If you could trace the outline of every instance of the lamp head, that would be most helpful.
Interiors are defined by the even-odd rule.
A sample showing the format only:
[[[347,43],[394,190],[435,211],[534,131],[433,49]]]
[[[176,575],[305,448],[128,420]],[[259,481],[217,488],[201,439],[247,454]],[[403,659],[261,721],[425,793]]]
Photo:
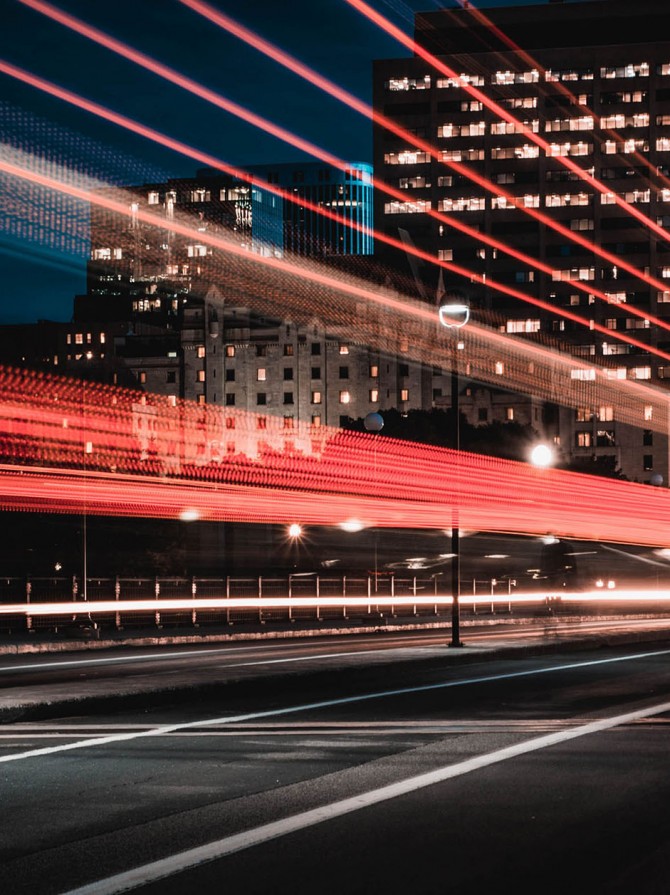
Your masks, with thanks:
[[[450,328],[459,328],[465,326],[468,322],[470,315],[470,305],[466,298],[461,292],[456,293],[447,293],[442,303],[439,308],[439,320],[441,325]]]

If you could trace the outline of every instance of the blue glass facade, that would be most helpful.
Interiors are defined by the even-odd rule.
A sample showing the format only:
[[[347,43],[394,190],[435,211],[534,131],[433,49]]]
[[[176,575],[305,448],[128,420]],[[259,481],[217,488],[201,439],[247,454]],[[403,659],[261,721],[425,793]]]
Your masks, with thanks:
[[[252,191],[252,237],[254,251],[267,255],[281,255],[284,251],[294,254],[314,256],[325,255],[372,255],[374,247],[372,166],[364,163],[352,163],[347,172],[318,163],[291,163],[268,166],[254,166],[248,170],[263,180],[295,194],[297,202],[284,200],[270,192],[255,186]],[[314,206],[331,212],[344,220],[337,221],[319,213]]]

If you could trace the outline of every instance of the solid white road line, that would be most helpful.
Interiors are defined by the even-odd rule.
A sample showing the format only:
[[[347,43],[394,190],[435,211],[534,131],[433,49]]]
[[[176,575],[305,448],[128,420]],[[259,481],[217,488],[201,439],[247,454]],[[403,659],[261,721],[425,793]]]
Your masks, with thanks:
[[[374,700],[381,698],[491,682],[563,671],[631,661],[670,654],[670,650],[662,650],[609,658],[506,673],[459,680],[448,681],[415,687],[381,691],[264,711],[233,716],[163,725],[143,731],[135,731],[85,739],[80,741],[0,756],[0,764],[74,750],[150,737],[161,736],[176,731],[203,728],[273,717],[279,717],[309,711]]]
[[[494,752],[479,756],[336,802],[193,848],[114,876],[71,890],[63,895],[118,895],[246,849],[355,811],[419,790],[500,762],[584,736],[600,732],[647,717],[670,711],[670,701],[650,707],[578,726],[572,729],[541,736]]]

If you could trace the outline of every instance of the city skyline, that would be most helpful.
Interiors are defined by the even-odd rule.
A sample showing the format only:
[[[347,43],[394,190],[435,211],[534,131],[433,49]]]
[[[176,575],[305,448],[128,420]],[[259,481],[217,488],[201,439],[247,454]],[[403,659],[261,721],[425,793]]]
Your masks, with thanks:
[[[57,7],[106,32],[262,116],[351,161],[370,162],[372,154],[371,123],[178,3],[124,2],[91,11],[90,4],[71,0]],[[17,0],[6,2],[4,37],[0,41],[0,59],[239,166],[294,161],[309,156],[186,93],[39,14]],[[10,146],[30,147],[39,155],[107,182],[122,185],[178,176],[191,176],[197,167],[194,162],[75,109],[3,74],[2,129]],[[367,102],[371,101],[373,59],[410,54],[345,3],[328,0],[316,9],[305,3],[293,4],[290,18],[272,4],[258,1],[252,8],[238,0],[211,4]],[[70,319],[73,295],[85,291],[86,243],[82,239],[74,250],[22,239],[6,224],[0,232],[0,273],[4,287],[0,323]],[[408,33],[412,32],[412,13],[436,5],[414,1],[401,7],[383,4],[382,12]],[[2,181],[2,204],[10,208],[12,196],[7,179]],[[482,8],[504,5],[488,1]]]

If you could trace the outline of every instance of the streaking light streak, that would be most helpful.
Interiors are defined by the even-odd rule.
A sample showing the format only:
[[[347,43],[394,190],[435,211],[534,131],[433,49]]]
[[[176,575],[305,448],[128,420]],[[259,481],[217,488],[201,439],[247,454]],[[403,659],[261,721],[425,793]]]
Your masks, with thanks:
[[[208,102],[285,142],[341,170],[350,171],[350,164],[334,156],[329,152],[246,109],[141,52],[49,4],[40,0],[18,0],[23,4],[157,75]],[[631,265],[624,259],[610,253],[576,233],[561,226],[556,220],[533,209],[517,206],[522,210],[564,236],[662,291],[666,285]],[[463,85],[466,90],[479,98],[484,97],[485,104],[506,120],[525,128],[516,118],[469,85]],[[636,217],[640,217],[665,238],[670,239],[669,234],[619,197],[615,197],[615,201]],[[568,159],[559,157],[558,161],[578,173],[581,178],[593,183],[599,191],[605,193],[610,191]],[[365,4],[352,0],[346,1],[377,23],[384,20]],[[483,178],[481,186],[516,203],[516,198]],[[403,38],[411,43],[411,48],[421,55],[420,49],[402,32],[387,23],[391,29],[389,33],[397,39]],[[431,55],[431,64],[453,77],[459,78]],[[534,133],[533,142],[541,141],[546,151],[550,146]],[[386,185],[375,182],[376,188],[389,192]],[[398,192],[396,196],[404,201],[408,197]],[[470,172],[466,175],[472,179],[474,175]]]
[[[418,56],[422,58],[438,71],[447,77],[455,79],[461,88],[501,118],[519,129],[519,133],[540,147],[548,155],[551,147],[539,134],[535,133],[524,123],[477,88],[465,82],[459,77],[458,73],[425,49],[362,0],[344,0],[352,7]],[[670,239],[670,233],[629,203],[614,194],[614,202],[659,236],[666,240]],[[556,160],[569,170],[602,194],[610,193],[609,188],[567,157],[557,156]],[[31,6],[35,0],[19,0]]]
[[[145,613],[179,611],[286,609],[348,608],[355,609],[392,605],[397,608],[420,606],[451,607],[452,600],[451,594],[429,594],[420,592],[410,596],[381,596],[377,594],[369,597],[336,596],[324,597],[236,597],[172,599],[105,600],[0,604],[0,616],[29,616],[35,618],[48,616],[99,615],[114,613]],[[601,591],[568,592],[556,591],[482,595],[461,595],[459,601],[462,605],[473,607],[484,605],[544,605],[552,601],[583,604],[602,603],[613,606],[628,606],[632,604],[670,604],[670,589],[653,590],[631,589],[612,594]]]
[[[281,49],[202,0],[178,0],[183,4],[228,32],[362,115],[454,171],[499,197],[575,242],[662,291],[666,289],[662,282],[635,267],[623,259],[610,253],[563,226],[551,217],[524,206],[521,198],[506,191],[468,166],[452,160],[443,161],[441,150],[412,133]],[[473,237],[477,241],[491,246],[549,275],[553,273],[551,266],[487,235],[466,226],[460,220],[433,209],[426,209],[426,214]],[[374,177],[375,189],[403,202],[407,200],[407,195]],[[577,280],[573,284],[577,289],[608,303],[611,299],[605,293]],[[430,255],[428,261],[468,277],[453,266],[440,264]],[[637,316],[649,318],[642,310],[630,305],[626,308]],[[670,324],[653,317],[653,323],[670,330]],[[610,193],[609,188],[601,184],[601,192]],[[498,289],[489,279],[487,283],[491,288]],[[508,112],[508,121],[517,121]],[[617,204],[632,208],[622,200]],[[414,253],[413,247],[406,246],[405,250]],[[543,148],[548,149],[550,145],[543,141]],[[385,240],[375,232],[375,238]],[[552,305],[552,311],[562,312]]]
[[[250,254],[246,248],[223,236],[199,231],[177,220],[167,220],[140,208],[135,214],[139,221],[193,238],[255,266],[285,277],[294,275],[312,285],[332,289],[338,297],[336,308],[320,288],[310,295],[310,312],[320,313],[324,322],[359,327],[362,344],[373,344],[379,337],[380,320],[358,322],[361,317],[360,308],[356,305],[348,309],[343,303],[342,298],[360,298],[384,311],[405,318],[402,340],[398,334],[398,322],[387,319],[388,333],[394,332],[400,354],[409,352],[410,336],[415,335],[412,349],[421,359],[427,356],[423,342],[429,333],[435,361],[443,357],[445,367],[449,366],[447,343],[435,341],[435,312],[424,303],[398,297],[387,290],[375,289],[350,277],[338,276],[312,265]],[[517,359],[525,356],[528,367],[523,373],[524,386],[515,377],[512,363],[506,369],[506,385],[518,384],[519,391],[531,391],[538,395],[542,393],[542,378],[533,361],[541,356],[532,346],[522,348],[519,343],[472,325],[467,333],[469,354],[474,366],[476,338],[496,343],[507,353],[512,345]],[[92,204],[126,217],[129,212],[129,203],[96,193],[92,195],[83,189],[0,159],[0,170],[78,198],[87,198]],[[563,404],[578,388],[583,394],[586,379],[596,380],[598,367],[559,356],[551,365],[549,395]],[[487,352],[488,358],[479,360],[476,373],[479,380],[499,383],[499,362]],[[290,312],[290,302],[296,300],[294,283],[279,294],[276,279],[268,284],[268,293],[278,299],[284,315]],[[576,383],[573,374],[576,367],[595,371]],[[565,378],[560,385],[553,376],[557,366],[563,368]],[[648,389],[649,405],[659,403],[658,393]],[[591,405],[592,401],[583,399],[583,395],[574,401],[575,406]],[[501,286],[502,291],[524,298],[516,290]],[[663,401],[658,419],[665,418],[668,409]],[[633,412],[637,420],[641,417],[641,408],[637,403]],[[636,383],[626,383],[625,388],[630,391]],[[318,294],[320,300],[317,312],[315,299]],[[625,414],[620,414],[621,421],[628,421]],[[600,373],[603,377],[608,372],[600,367]],[[412,324],[423,329],[412,331]],[[546,351],[545,360],[552,355]],[[257,293],[258,281],[253,284]],[[387,341],[383,349],[390,349]],[[232,285],[229,276],[226,284]]]

